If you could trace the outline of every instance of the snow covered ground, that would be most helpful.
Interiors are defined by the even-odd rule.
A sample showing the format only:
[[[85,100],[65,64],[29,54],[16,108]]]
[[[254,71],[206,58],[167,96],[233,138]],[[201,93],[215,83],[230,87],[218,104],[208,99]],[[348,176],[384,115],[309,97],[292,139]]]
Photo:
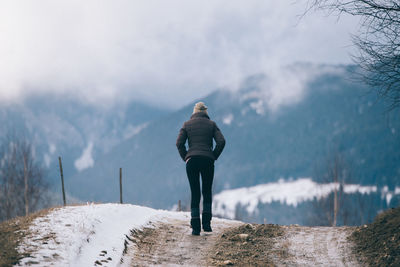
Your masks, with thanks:
[[[33,263],[36,266],[94,266],[96,261],[102,262],[102,266],[121,266],[120,260],[122,256],[124,248],[124,243],[126,236],[130,234],[130,230],[149,226],[153,222],[164,221],[170,219],[180,219],[189,220],[189,213],[158,210],[144,207],[126,204],[89,204],[81,206],[71,206],[57,209],[51,212],[46,216],[35,219],[32,224],[29,230],[31,234],[27,236],[19,247],[19,253],[30,253],[31,256],[21,260],[20,265],[28,265]]]
[[[335,188],[339,188],[339,184],[335,183],[319,184],[313,181],[309,178],[299,178],[301,179],[287,181],[281,180],[277,182],[257,185],[252,187],[246,187],[223,191],[213,197],[213,213],[223,217],[233,219],[235,216],[235,209],[238,204],[246,208],[246,210],[250,215],[257,211],[257,205],[260,203],[266,204],[275,201],[296,207],[299,203],[312,200],[315,198],[319,199],[328,196]],[[365,194],[376,193],[378,190],[377,186],[363,186],[355,184],[345,184],[343,189],[346,194],[351,194],[358,193]],[[390,192],[387,187],[383,187],[381,194],[389,202],[392,197],[396,194],[400,194],[400,189]]]

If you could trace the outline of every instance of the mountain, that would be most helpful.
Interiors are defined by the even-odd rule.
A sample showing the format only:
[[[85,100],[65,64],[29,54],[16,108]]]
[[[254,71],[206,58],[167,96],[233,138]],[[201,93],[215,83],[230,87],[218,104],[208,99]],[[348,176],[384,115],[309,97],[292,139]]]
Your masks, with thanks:
[[[214,186],[214,193],[231,188],[246,187],[276,181],[282,178],[312,177],[316,180],[322,179],[315,174],[317,169],[322,168],[328,159],[338,152],[345,162],[350,175],[346,175],[347,183],[386,186],[392,190],[400,184],[400,137],[400,120],[391,118],[382,102],[377,101],[374,94],[368,92],[372,90],[361,83],[353,81],[355,66],[330,66],[303,64],[298,64],[291,67],[280,78],[262,74],[250,77],[244,81],[238,90],[217,90],[201,100],[209,106],[209,115],[220,127],[227,140],[225,151],[217,162]],[[184,163],[180,158],[175,146],[176,137],[183,122],[189,119],[195,100],[180,110],[170,113],[150,123],[139,133],[115,146],[107,153],[96,159],[93,167],[84,170],[69,179],[67,186],[70,193],[85,201],[95,201],[106,202],[119,200],[119,167],[123,169],[123,197],[125,202],[149,205],[155,207],[168,208],[180,200],[186,205],[190,202],[189,188],[186,176]],[[283,90],[289,86],[294,90]],[[289,92],[297,92],[293,96]]]
[[[40,94],[28,96],[20,102],[10,104],[0,103],[0,121],[2,125],[1,138],[5,138],[9,135],[14,135],[28,139],[32,144],[34,148],[36,159],[43,163],[50,183],[59,185],[59,177],[58,156],[62,156],[64,172],[66,179],[84,169],[90,167],[99,156],[111,150],[114,146],[136,134],[146,126],[148,122],[157,118],[169,110],[158,108],[139,102],[130,102],[125,104],[105,106],[90,104],[75,98],[57,94],[49,95]]]

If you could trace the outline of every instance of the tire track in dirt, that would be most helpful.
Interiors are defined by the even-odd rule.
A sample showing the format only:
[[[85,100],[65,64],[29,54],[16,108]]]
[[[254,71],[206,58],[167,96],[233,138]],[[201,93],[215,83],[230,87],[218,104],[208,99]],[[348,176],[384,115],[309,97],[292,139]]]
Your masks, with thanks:
[[[229,228],[241,225],[241,223],[236,221],[231,221],[214,218],[212,222],[213,233],[209,233],[201,232],[201,236],[192,236],[190,225],[188,220],[169,219],[170,220],[160,223],[155,223],[154,227],[144,228],[143,230],[134,232],[130,239],[131,240],[127,246],[126,253],[123,258],[125,266],[208,266],[211,253],[215,244],[223,232]]]
[[[283,237],[276,240],[275,248],[280,250],[284,249],[288,252],[285,253],[286,257],[275,257],[275,264],[278,266],[361,266],[351,250],[353,245],[347,238],[353,232],[354,228],[350,227],[312,227],[290,226],[281,226],[285,229],[285,234]]]

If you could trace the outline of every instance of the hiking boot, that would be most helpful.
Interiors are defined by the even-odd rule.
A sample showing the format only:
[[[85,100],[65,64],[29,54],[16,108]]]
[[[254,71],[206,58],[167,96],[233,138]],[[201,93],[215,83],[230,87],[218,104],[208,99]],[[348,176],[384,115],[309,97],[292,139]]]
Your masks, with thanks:
[[[212,232],[212,229],[210,224],[212,216],[211,213],[203,213],[202,216],[202,226],[204,231],[207,232]]]
[[[192,234],[193,235],[200,235],[201,227],[200,222],[200,218],[192,218],[190,224],[191,222]]]

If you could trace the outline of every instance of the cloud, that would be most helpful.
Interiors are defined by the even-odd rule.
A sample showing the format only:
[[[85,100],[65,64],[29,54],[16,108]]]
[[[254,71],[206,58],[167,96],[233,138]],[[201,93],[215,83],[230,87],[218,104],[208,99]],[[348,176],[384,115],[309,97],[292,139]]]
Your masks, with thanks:
[[[93,143],[91,142],[89,142],[88,146],[83,150],[82,154],[79,158],[75,160],[74,164],[76,169],[79,171],[83,171],[83,170],[88,168],[93,167],[94,163],[93,156],[92,158]]]
[[[203,96],[218,87],[237,88],[242,80],[249,75],[262,72],[273,72],[281,66],[300,61],[316,63],[349,63],[350,41],[349,32],[355,31],[358,21],[354,18],[343,16],[340,21],[314,13],[300,20],[298,16],[304,12],[306,1],[295,2],[291,0],[277,1],[267,0],[167,1],[137,1],[123,0],[115,1],[73,0],[13,1],[2,1],[0,13],[0,100],[7,101],[18,99],[31,93],[52,91],[75,95],[94,104],[137,99],[174,106],[181,106],[195,98]]]

